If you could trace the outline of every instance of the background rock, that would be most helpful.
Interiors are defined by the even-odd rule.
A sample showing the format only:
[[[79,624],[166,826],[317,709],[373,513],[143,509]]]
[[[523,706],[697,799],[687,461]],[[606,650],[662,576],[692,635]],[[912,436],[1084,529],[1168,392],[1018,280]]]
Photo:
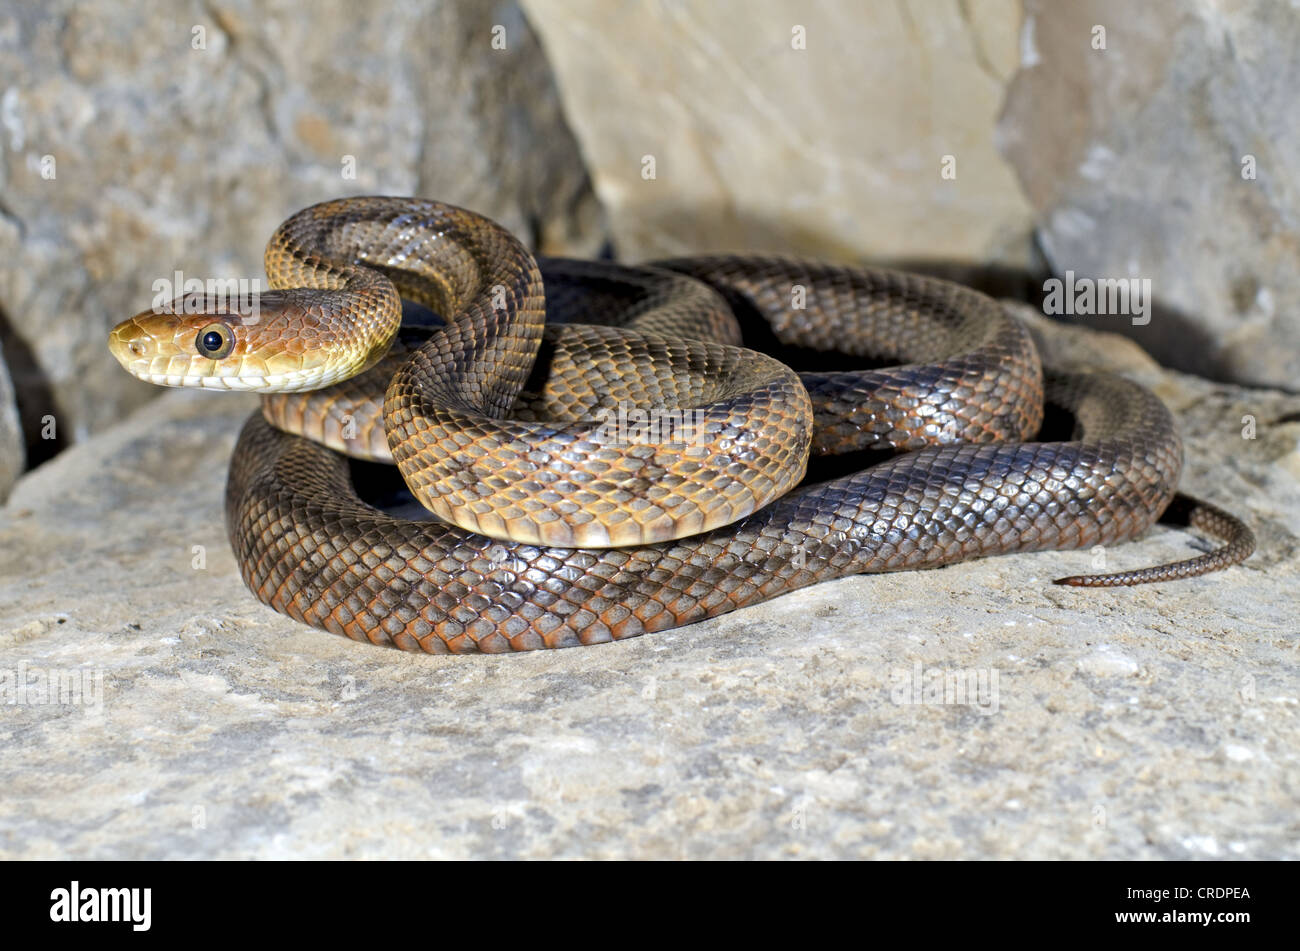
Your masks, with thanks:
[[[305,205],[350,193],[421,194],[467,205],[499,220],[534,245],[552,252],[592,253],[603,240],[599,213],[573,139],[564,123],[547,65],[525,20],[513,3],[415,5],[383,1],[367,4],[364,17],[346,0],[318,3],[307,16],[295,3],[230,0],[159,5],[130,0],[86,4],[59,0],[39,5],[6,5],[0,12],[0,330],[15,376],[33,463],[113,422],[160,391],[126,376],[106,351],[106,332],[112,324],[151,305],[154,283],[179,269],[190,277],[262,277],[261,252],[276,224]],[[57,418],[58,440],[39,439],[39,419],[49,412]],[[355,178],[344,177],[348,155],[355,159]],[[497,25],[506,48],[492,46]]]
[[[13,387],[4,358],[3,348],[0,346],[0,505],[4,502],[13,484],[24,469],[25,445]]]
[[[1156,369],[1124,342],[1039,321],[1049,349],[1081,364],[1115,359],[1152,385],[1176,412],[1188,447],[1184,486],[1245,516],[1259,533],[1260,551],[1245,565],[1199,579],[1126,590],[1068,590],[1048,580],[1091,567],[1088,551],[999,557],[938,570],[842,579],[686,628],[597,647],[496,657],[407,655],[337,638],[276,615],[244,590],[224,536],[222,493],[227,457],[252,399],[176,390],[21,480],[0,520],[0,672],[101,672],[101,703],[0,705],[0,857],[553,857],[1300,858],[1294,825],[1300,728],[1293,593],[1300,582],[1300,397],[1214,384]],[[895,686],[921,671],[999,673],[995,706],[896,703]],[[1202,542],[1165,526],[1105,554],[1113,569],[1186,556]],[[1257,418],[1257,439],[1241,439],[1241,417]]]
[[[622,258],[641,259],[706,250],[776,250],[851,259],[930,259],[1025,264],[1030,258],[1031,211],[993,142],[993,124],[1015,65],[1019,2],[859,4],[781,2],[614,4],[593,0],[524,0],[524,8],[543,41]],[[944,180],[940,174],[944,155],[956,158],[956,179]],[[655,157],[655,180],[643,179],[643,157]],[[805,28],[806,49],[792,49],[795,27]]]
[[[1021,45],[1021,68],[1011,83],[1000,127],[1001,148],[1015,167],[1039,218],[1039,239],[1054,272],[1075,271],[1080,277],[1148,277],[1161,308],[1147,326],[1122,327],[1162,362],[1207,376],[1295,390],[1300,376],[1300,272],[1296,267],[1300,235],[1300,59],[1300,14],[1293,5],[1259,2],[1081,0],[1067,5],[1027,0]],[[1092,30],[1105,27],[1106,49],[1092,49]],[[1253,156],[1257,178],[1243,178],[1245,156]]]

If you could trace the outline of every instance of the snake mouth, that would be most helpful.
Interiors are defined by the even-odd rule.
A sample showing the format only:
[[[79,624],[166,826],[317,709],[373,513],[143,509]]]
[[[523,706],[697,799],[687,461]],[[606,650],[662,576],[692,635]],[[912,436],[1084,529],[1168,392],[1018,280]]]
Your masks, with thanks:
[[[125,370],[140,379],[147,379],[149,363],[158,352],[158,341],[140,326],[134,317],[118,324],[110,331],[108,344],[110,352]]]

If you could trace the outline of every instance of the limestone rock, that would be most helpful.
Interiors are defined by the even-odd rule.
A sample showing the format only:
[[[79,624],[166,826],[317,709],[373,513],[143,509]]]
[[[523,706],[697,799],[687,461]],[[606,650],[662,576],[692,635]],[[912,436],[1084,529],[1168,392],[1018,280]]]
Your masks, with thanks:
[[[1259,533],[1260,551],[1245,565],[1192,581],[1124,590],[1061,590],[1048,579],[1091,568],[1092,552],[1043,553],[996,558],[929,571],[841,579],[686,628],[597,647],[503,657],[407,655],[351,642],[295,623],[258,604],[242,585],[225,537],[221,501],[228,455],[251,398],[176,390],[23,477],[0,516],[0,687],[21,675],[33,685],[24,702],[0,707],[0,858],[559,857],[1300,858],[1294,831],[1298,689],[1294,593],[1300,582],[1300,397],[1229,387],[1156,370],[1125,342],[1076,331],[1074,341],[1040,318],[1049,349],[1082,365],[1119,359],[1153,385],[1178,416],[1188,447],[1184,486],[1245,516]],[[1201,542],[1162,525],[1141,541],[1104,554],[1114,569],[1186,556]],[[956,676],[974,692],[944,703],[926,686]],[[56,673],[65,696],[41,691]],[[1256,420],[1254,439],[1242,438],[1244,416]]]
[[[25,448],[14,388],[5,362],[3,349],[0,347],[0,505],[4,502],[11,487],[23,470],[25,459]]]
[[[1144,327],[1097,317],[1094,327],[1112,322],[1168,365],[1220,379],[1295,389],[1300,373],[1300,274],[1295,263],[1300,234],[1300,198],[1294,184],[1300,176],[1300,83],[1300,14],[1292,5],[1258,2],[1081,0],[1067,5],[1027,0],[1021,38],[1021,66],[1011,83],[1000,127],[1001,149],[1014,166],[1039,217],[1041,246],[1056,274],[1149,279],[1159,307]]]
[[[86,438],[159,393],[127,376],[106,351],[106,331],[113,323],[152,305],[156,281],[173,281],[175,270],[195,278],[262,277],[261,251],[277,223],[308,204],[353,193],[418,194],[469,205],[552,253],[591,253],[602,241],[599,213],[540,48],[514,3],[413,5],[386,0],[367,4],[364,13],[345,0],[317,3],[309,14],[287,1],[220,0],[161,5],[135,0],[5,5],[0,12],[0,326],[24,403],[46,399],[58,425],[59,447]],[[58,448],[40,443],[27,422],[34,463]],[[17,364],[10,337],[23,343],[30,359]]]
[[[557,76],[564,104],[610,222],[619,256],[635,260],[707,250],[770,250],[848,259],[994,261],[1019,265],[1028,261],[1033,215],[991,137],[1007,79],[1015,69],[1019,1],[978,4],[978,18],[965,3],[868,4],[760,2],[612,4],[595,0],[523,0]],[[942,178],[944,156],[954,157],[956,178]]]

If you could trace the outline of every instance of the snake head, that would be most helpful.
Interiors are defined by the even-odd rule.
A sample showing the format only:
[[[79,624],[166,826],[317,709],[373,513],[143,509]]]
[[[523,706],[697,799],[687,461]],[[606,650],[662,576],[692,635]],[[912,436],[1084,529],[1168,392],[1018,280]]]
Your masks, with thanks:
[[[331,308],[323,306],[318,292],[306,289],[262,292],[251,306],[233,306],[229,300],[191,295],[137,314],[116,325],[109,334],[109,350],[126,371],[139,379],[158,385],[269,392],[298,392],[320,388],[351,376],[377,360],[387,348],[386,342],[379,353],[360,349],[351,336],[341,332],[340,322],[320,319]]]

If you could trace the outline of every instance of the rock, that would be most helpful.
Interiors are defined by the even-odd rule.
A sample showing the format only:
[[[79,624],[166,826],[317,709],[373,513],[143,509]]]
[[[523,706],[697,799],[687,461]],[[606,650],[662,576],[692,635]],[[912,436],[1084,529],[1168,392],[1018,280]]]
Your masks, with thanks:
[[[4,502],[12,486],[24,469],[25,449],[23,434],[13,385],[5,362],[3,348],[0,348],[0,505]]]
[[[57,423],[58,441],[44,441],[25,419],[33,464],[119,420],[159,392],[125,375],[106,350],[106,332],[113,323],[152,305],[156,281],[173,281],[176,270],[192,278],[262,277],[261,251],[277,223],[313,202],[355,193],[419,194],[465,204],[495,218],[550,253],[591,253],[603,240],[599,211],[539,46],[515,4],[447,4],[415,7],[391,0],[368,4],[364,18],[345,0],[321,3],[306,17],[293,3],[220,0],[163,6],[134,0],[114,0],[90,6],[61,0],[39,5],[8,5],[0,14],[0,326],[24,406],[44,402]],[[21,343],[29,359],[16,363],[13,339]]]
[[[1165,375],[1158,363],[1136,343],[1116,333],[1099,332],[1078,326],[1056,322],[1044,316],[1038,309],[1013,299],[1003,299],[1000,303],[1014,316],[1029,327],[1044,365],[1058,370],[1084,372],[1101,369],[1124,374],[1147,385],[1156,385]]]
[[[1184,582],[1125,590],[1061,590],[1047,580],[1091,568],[1090,551],[998,557],[939,570],[842,579],[690,627],[597,647],[494,658],[409,655],[358,644],[297,624],[258,604],[242,585],[225,538],[222,502],[225,462],[252,400],[243,397],[174,390],[19,480],[0,520],[0,691],[21,675],[31,691],[0,716],[0,858],[555,857],[720,858],[1300,858],[1294,831],[1297,685],[1294,602],[1300,498],[1300,397],[1158,372],[1147,363],[1140,370],[1177,414],[1188,446],[1184,485],[1250,520],[1261,548],[1243,567]],[[1184,557],[1202,542],[1162,525],[1141,541],[1104,553],[1110,568]],[[1130,343],[1079,331],[1063,344],[1060,329],[1040,318],[1047,345],[1079,362],[1134,361]],[[932,685],[960,677],[967,703],[940,703]],[[45,689],[53,672],[66,693],[52,701]],[[1242,439],[1244,416],[1255,419],[1255,439]]]
[[[522,0],[555,71],[566,109],[610,222],[619,256],[633,261],[705,250],[773,250],[852,260],[955,260],[1024,265],[1029,259],[1033,216],[991,136],[1006,84],[1016,65],[1017,0],[981,4],[978,19],[962,4],[837,5],[780,3],[611,4],[593,0]],[[954,157],[956,178],[941,177],[945,155]]]
[[[1055,274],[1149,279],[1158,306],[1145,326],[1096,317],[1092,324],[1113,322],[1166,364],[1219,379],[1294,389],[1300,373],[1300,326],[1292,317],[1300,305],[1300,274],[1295,267],[1300,231],[1300,202],[1293,185],[1300,173],[1300,64],[1294,54],[1300,42],[1300,17],[1286,4],[1159,1],[1136,5],[1118,0],[1085,0],[1065,6],[1041,0],[1026,0],[1019,69],[1011,83],[999,130],[1002,151],[1013,165],[1040,220],[1039,240]],[[1094,46],[1103,27],[1105,49]]]

